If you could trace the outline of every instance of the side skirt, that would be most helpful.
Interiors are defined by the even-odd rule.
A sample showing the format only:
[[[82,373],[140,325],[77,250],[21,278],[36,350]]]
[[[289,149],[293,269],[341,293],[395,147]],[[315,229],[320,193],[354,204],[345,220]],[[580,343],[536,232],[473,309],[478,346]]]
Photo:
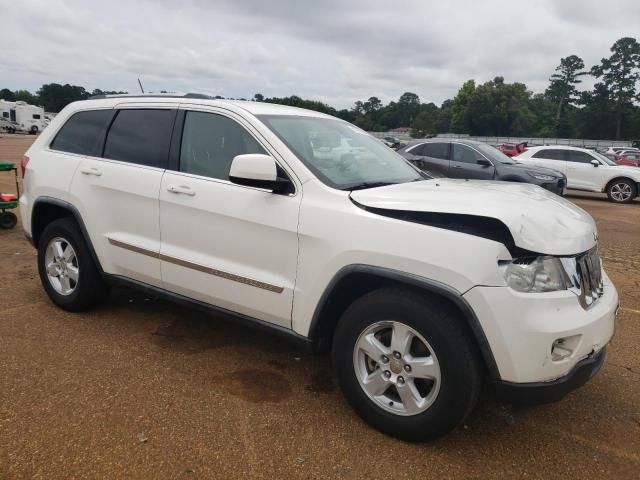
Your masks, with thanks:
[[[246,315],[235,312],[203,302],[157,287],[125,277],[118,275],[104,274],[105,281],[114,286],[120,286],[128,288],[132,288],[173,302],[191,308],[232,321],[235,323],[251,327],[280,336],[290,342],[295,346],[310,352],[313,352],[313,342],[308,338],[298,334],[292,330]]]

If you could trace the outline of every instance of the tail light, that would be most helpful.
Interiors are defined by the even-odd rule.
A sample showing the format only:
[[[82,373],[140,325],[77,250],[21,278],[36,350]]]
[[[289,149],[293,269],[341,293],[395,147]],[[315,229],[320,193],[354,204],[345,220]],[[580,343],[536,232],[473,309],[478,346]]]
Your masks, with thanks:
[[[26,169],[27,166],[30,159],[28,156],[24,155],[23,156],[20,163],[21,173],[23,178],[25,177]]]

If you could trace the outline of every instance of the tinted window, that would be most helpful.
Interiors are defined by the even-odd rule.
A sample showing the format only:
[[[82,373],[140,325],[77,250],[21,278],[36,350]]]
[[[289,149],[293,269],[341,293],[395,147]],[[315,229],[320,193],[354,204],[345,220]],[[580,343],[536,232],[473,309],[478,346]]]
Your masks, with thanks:
[[[560,149],[542,149],[535,153],[531,158],[537,158],[557,160],[565,160],[565,151]]]
[[[41,117],[41,115],[39,114],[34,114],[32,115],[33,119],[40,119]]]
[[[167,162],[172,128],[176,111],[164,109],[124,109],[119,111],[109,131],[105,145],[104,158],[119,160],[142,165],[164,168]]]
[[[70,117],[57,134],[50,146],[51,149],[72,153],[94,156],[100,156],[105,133],[113,114],[113,110],[105,110],[85,111],[76,113]]]
[[[5,118],[8,118],[9,116],[9,112],[2,112],[2,116]]]
[[[485,159],[480,153],[469,147],[465,145],[459,144],[453,144],[453,161],[472,164],[476,164],[478,160]]]
[[[568,150],[566,152],[567,156],[567,160],[572,162],[579,163],[588,163],[595,159],[592,156],[585,152],[580,151]]]
[[[228,180],[229,172],[232,160],[237,155],[253,153],[266,154],[264,150],[246,130],[236,122],[226,117],[220,115],[200,112],[187,112],[183,132],[180,159],[180,171],[196,174],[213,178]]]
[[[421,155],[428,156],[434,158],[443,159],[447,160],[449,157],[448,151],[450,146],[446,143],[428,143],[424,145]]]

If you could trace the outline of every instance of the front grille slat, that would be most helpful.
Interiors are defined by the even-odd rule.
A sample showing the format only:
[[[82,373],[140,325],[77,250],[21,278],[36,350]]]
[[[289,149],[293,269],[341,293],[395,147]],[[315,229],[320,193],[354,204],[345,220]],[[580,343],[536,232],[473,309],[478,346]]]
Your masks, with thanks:
[[[601,262],[599,257],[598,248],[594,248],[583,254],[576,257],[576,268],[580,284],[580,300],[583,307],[590,308],[604,293]]]

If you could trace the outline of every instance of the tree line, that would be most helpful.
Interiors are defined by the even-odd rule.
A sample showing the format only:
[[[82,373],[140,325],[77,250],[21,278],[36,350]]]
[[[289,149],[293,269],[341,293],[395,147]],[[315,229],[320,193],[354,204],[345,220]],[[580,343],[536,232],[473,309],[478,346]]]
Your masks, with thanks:
[[[610,49],[611,55],[587,70],[583,61],[577,54],[563,57],[549,79],[549,85],[543,93],[532,93],[523,82],[507,83],[501,75],[478,85],[474,80],[466,80],[453,99],[445,100],[439,107],[431,102],[424,104],[416,93],[406,92],[397,100],[385,104],[375,95],[364,101],[356,101],[352,108],[338,110],[323,102],[301,98],[295,95],[284,97],[267,97],[257,92],[251,100],[288,105],[315,110],[347,120],[368,131],[387,131],[398,128],[408,128],[415,137],[440,133],[461,133],[484,136],[506,136],[617,139],[640,139],[640,113],[638,83],[640,79],[640,45],[635,38],[625,37],[615,42]],[[22,100],[43,106],[46,111],[58,112],[68,103],[95,95],[127,92],[102,91],[98,89],[88,92],[84,87],[51,83],[42,86],[35,95],[25,90],[11,91],[7,89],[0,90],[0,98],[8,100]],[[582,90],[578,88],[585,76],[592,76],[596,80],[593,90]]]

